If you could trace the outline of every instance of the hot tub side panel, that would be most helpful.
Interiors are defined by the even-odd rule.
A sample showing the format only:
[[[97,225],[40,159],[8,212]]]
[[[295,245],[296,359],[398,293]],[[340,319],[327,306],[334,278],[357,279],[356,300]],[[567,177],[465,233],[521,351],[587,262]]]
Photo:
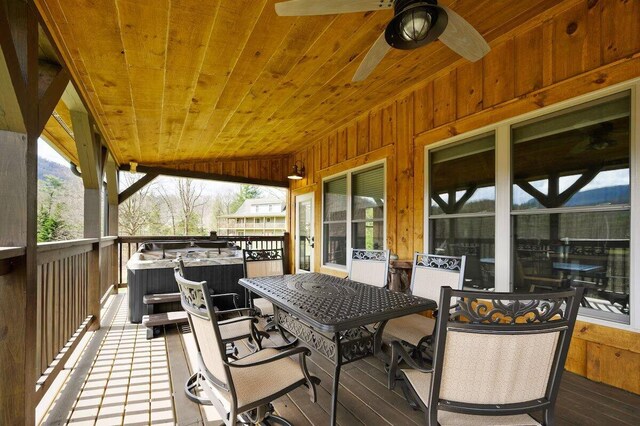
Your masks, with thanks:
[[[128,284],[129,320],[133,323],[141,323],[143,314],[146,314],[143,298],[145,294],[171,293],[178,291],[173,269],[168,268],[131,269],[127,268]],[[185,269],[186,278],[193,281],[206,281],[214,293],[237,293],[239,297],[238,302],[238,307],[245,307],[245,292],[243,287],[238,284],[238,280],[243,277],[243,264],[196,266],[192,266]],[[231,298],[225,298],[216,299],[216,306],[222,310],[234,308]],[[156,305],[154,312],[160,312],[181,309],[179,304]]]

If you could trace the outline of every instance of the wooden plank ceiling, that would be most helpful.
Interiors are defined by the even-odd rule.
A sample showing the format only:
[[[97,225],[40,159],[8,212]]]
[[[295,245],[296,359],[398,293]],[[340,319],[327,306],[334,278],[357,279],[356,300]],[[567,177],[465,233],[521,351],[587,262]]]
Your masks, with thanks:
[[[119,164],[131,161],[147,164],[230,158],[252,158],[292,153],[350,119],[391,98],[420,81],[431,78],[461,58],[438,42],[414,51],[391,51],[372,75],[362,83],[351,83],[351,77],[370,46],[383,30],[392,13],[388,11],[314,17],[278,17],[274,10],[275,0],[36,0],[37,5]],[[555,4],[558,0],[442,0],[442,4],[451,7],[468,20],[490,42]],[[54,132],[48,128],[49,137],[55,138]]]

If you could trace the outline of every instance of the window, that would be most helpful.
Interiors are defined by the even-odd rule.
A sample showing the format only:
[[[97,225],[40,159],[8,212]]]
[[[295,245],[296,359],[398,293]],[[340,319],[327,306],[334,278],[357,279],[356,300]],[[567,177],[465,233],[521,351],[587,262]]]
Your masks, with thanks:
[[[430,170],[429,181],[429,229],[431,251],[437,254],[456,256],[466,255],[465,280],[465,287],[485,289],[494,288],[495,228],[495,138],[494,133],[489,133],[446,148],[432,150],[429,155]]]
[[[384,170],[381,166],[376,168],[353,174],[352,177],[352,248],[365,249],[382,249],[384,246]]]
[[[384,249],[385,218],[384,201],[384,165],[379,165],[372,168],[350,172],[345,175],[325,181],[323,187],[323,264],[343,267],[347,266],[347,254],[351,248],[376,249]]]
[[[630,272],[630,93],[625,92],[567,110],[512,126],[512,255],[514,260],[513,279],[515,291],[555,289],[570,285],[583,286],[586,292],[581,313],[628,321]]]
[[[632,98],[640,99],[640,84],[632,82],[634,88],[606,96],[588,95],[589,100],[571,107],[545,114],[533,113],[526,118],[516,118],[497,124],[491,132],[469,138],[457,137],[454,143],[426,150],[425,227],[427,251],[451,255],[468,255],[464,286],[517,292],[548,291],[578,286],[585,288],[585,294],[579,314],[631,325],[631,312],[640,302],[630,289],[640,281],[631,274],[640,257],[638,250],[632,251],[633,235],[638,235],[640,212],[632,187],[638,181],[637,156],[640,151],[640,137],[633,138]],[[640,321],[633,320],[634,328],[640,326]]]

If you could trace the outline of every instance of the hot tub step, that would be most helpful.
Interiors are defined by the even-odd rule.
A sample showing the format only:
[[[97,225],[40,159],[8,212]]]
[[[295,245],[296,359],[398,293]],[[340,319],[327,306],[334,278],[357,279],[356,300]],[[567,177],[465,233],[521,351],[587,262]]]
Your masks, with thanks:
[[[185,311],[172,311],[174,312],[160,313],[147,315],[143,316],[142,323],[147,329],[147,338],[150,339],[154,337],[154,328],[166,325],[173,324],[181,324],[188,323],[187,314]]]

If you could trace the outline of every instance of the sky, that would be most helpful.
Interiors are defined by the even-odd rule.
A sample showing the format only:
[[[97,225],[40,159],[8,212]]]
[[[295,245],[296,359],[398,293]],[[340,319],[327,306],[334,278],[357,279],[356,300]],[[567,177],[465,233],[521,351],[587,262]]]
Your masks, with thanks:
[[[69,162],[65,159],[56,151],[43,139],[39,137],[38,142],[38,156],[50,161],[67,166],[69,165]]]

